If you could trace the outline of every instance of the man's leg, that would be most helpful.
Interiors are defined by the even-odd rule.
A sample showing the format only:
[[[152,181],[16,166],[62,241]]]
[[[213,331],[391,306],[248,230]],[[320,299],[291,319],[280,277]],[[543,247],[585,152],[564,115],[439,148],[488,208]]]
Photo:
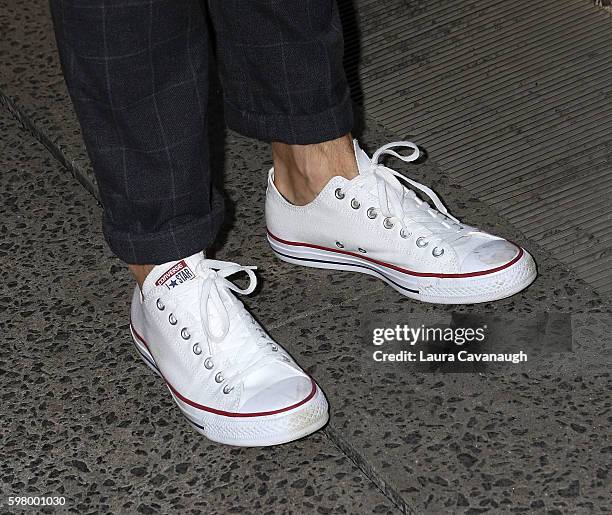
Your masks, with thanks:
[[[257,280],[251,268],[205,258],[201,251],[211,243],[221,222],[222,204],[211,188],[205,132],[207,37],[198,1],[152,0],[69,2],[56,0],[52,6],[64,71],[95,171],[105,209],[104,228],[107,241],[117,256],[129,264],[141,288],[134,287],[129,325],[137,351],[152,370],[163,377],[182,413],[198,431],[217,442],[243,446],[274,445],[300,438],[322,427],[328,419],[327,401],[315,382],[263,331],[231,292],[251,293]],[[247,273],[250,285],[243,291],[227,279],[235,273]]]
[[[292,145],[276,141],[271,144],[274,167],[274,183],[283,196],[292,204],[301,206],[310,203],[323,189],[332,177],[339,176],[350,180],[357,176],[357,169],[351,136],[347,134],[334,140],[308,145]]]
[[[386,153],[410,161],[418,158],[419,148],[409,141],[383,146],[371,158],[350,140],[351,118],[348,91],[342,67],[342,37],[334,0],[209,0],[219,41],[219,50],[229,124],[239,132],[272,142],[274,168],[270,171],[266,204],[266,222],[270,244],[280,258],[300,265],[363,272],[377,276],[405,295],[416,299],[439,303],[462,303],[485,302],[509,296],[527,287],[536,277],[535,263],[526,251],[507,241],[474,229],[452,217],[431,189],[382,166],[380,160]],[[412,189],[418,190],[430,198],[433,208],[421,200]],[[401,156],[392,146],[413,154]]]
[[[339,175],[350,179],[356,175],[356,165],[350,133],[353,121],[350,96],[343,68],[343,34],[335,0],[208,0],[218,43],[219,66],[224,90],[226,119],[229,126],[241,134],[272,142],[272,151],[275,168],[275,183],[286,198],[296,204],[307,204],[318,194],[332,176]]]
[[[96,1],[84,2],[52,0],[51,7],[64,75],[77,113],[99,188],[104,209],[103,230],[109,246],[120,259],[129,264],[141,286],[151,265],[182,258],[207,248],[215,237],[222,220],[224,203],[211,186],[208,164],[208,144],[206,132],[208,38],[204,15],[197,0],[178,2],[171,0],[141,1]]]

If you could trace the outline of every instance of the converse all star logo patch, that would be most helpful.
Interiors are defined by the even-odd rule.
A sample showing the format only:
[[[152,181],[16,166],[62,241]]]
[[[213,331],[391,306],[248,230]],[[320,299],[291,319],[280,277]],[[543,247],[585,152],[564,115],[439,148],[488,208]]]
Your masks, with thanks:
[[[172,289],[179,285],[195,278],[195,275],[184,260],[181,260],[161,275],[154,284],[157,286],[165,285],[168,289]]]

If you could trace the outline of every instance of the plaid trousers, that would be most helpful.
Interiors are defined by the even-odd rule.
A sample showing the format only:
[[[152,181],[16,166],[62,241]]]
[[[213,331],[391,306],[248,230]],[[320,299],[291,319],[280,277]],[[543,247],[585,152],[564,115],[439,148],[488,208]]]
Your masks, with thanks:
[[[223,201],[211,182],[206,128],[208,87],[209,25],[214,28],[218,67],[224,94],[224,109],[227,126],[242,134],[263,140],[299,144],[316,143],[336,138],[352,130],[352,113],[349,92],[342,64],[343,38],[335,0],[208,0],[207,6],[196,0],[51,0],[51,9],[62,68],[94,170],[104,208],[103,231],[110,248],[120,259],[131,264],[158,264],[187,256],[211,246],[223,219]]]

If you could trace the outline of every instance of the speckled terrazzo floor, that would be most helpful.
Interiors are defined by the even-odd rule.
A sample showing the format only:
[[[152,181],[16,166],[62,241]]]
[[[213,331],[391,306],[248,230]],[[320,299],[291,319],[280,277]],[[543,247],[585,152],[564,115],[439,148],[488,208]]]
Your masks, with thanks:
[[[186,426],[161,383],[140,363],[129,345],[127,329],[129,276],[105,246],[99,232],[100,207],[0,106],[0,194],[0,266],[9,272],[0,290],[0,318],[4,338],[0,353],[0,387],[2,394],[0,481],[1,511],[9,494],[64,495],[72,512],[155,513],[379,513],[403,511],[418,513],[610,513],[610,379],[609,336],[612,325],[609,304],[582,281],[446,177],[431,163],[411,169],[414,178],[434,186],[457,216],[526,245],[538,260],[540,277],[525,293],[494,304],[468,308],[423,305],[403,298],[372,278],[292,267],[274,259],[264,240],[263,201],[268,154],[266,145],[229,133],[218,142],[224,150],[224,188],[233,208],[216,252],[218,257],[258,265],[262,286],[245,304],[320,382],[330,401],[333,419],[324,432],[296,443],[272,449],[232,449],[209,443]],[[451,311],[498,313],[519,318],[541,311],[562,312],[573,318],[575,351],[515,372],[474,374],[417,374],[371,362],[371,350],[362,333],[362,321],[374,317],[391,322],[446,314]],[[54,51],[45,2],[0,0],[0,32],[8,36],[0,46],[0,89],[10,96],[68,157],[87,171],[88,164],[74,115],[63,86]],[[361,139],[371,149],[393,138],[369,119]]]
[[[279,513],[287,511],[298,513],[390,513],[396,508],[325,434],[273,449],[240,449],[211,444],[187,426],[160,382],[141,364],[130,345],[126,326],[128,275],[106,249],[96,229],[101,212],[91,197],[50,158],[43,147],[21,131],[5,112],[0,112],[0,133],[2,162],[0,222],[2,267],[7,273],[0,292],[0,308],[3,338],[0,354],[0,373],[2,404],[0,466],[1,512],[5,512],[9,495],[65,495],[67,509],[75,513],[103,512],[126,513]]]

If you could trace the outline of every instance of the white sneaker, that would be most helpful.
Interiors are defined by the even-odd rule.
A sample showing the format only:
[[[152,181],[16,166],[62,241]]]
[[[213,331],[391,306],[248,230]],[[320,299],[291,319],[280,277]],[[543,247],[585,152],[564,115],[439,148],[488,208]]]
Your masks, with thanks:
[[[202,253],[184,259],[157,266],[149,273],[141,293],[137,286],[133,294],[130,325],[136,348],[148,366],[164,379],[177,405],[197,430],[213,441],[238,446],[265,446],[285,443],[305,436],[321,428],[328,421],[328,405],[323,393],[312,379],[300,369],[283,348],[274,342],[234,296],[231,291],[247,294],[255,290],[256,278],[252,268],[232,263],[205,259]],[[249,275],[250,283],[246,290],[240,289],[225,278],[240,271]]]
[[[356,271],[379,277],[401,293],[411,298],[434,303],[462,304],[492,301],[510,296],[526,288],[537,276],[534,260],[525,250],[508,241],[463,224],[449,214],[437,195],[429,188],[378,163],[380,157],[387,153],[409,163],[419,157],[418,147],[413,143],[404,141],[387,144],[376,151],[371,159],[359,147],[355,139],[354,146],[360,175],[350,181],[342,177],[333,177],[311,204],[296,206],[285,200],[274,185],[274,170],[270,169],[266,202],[266,217],[269,243],[278,257],[291,263],[314,267]],[[434,209],[402,182],[426,195],[434,203]],[[409,148],[413,153],[406,157],[394,152],[393,147]]]

